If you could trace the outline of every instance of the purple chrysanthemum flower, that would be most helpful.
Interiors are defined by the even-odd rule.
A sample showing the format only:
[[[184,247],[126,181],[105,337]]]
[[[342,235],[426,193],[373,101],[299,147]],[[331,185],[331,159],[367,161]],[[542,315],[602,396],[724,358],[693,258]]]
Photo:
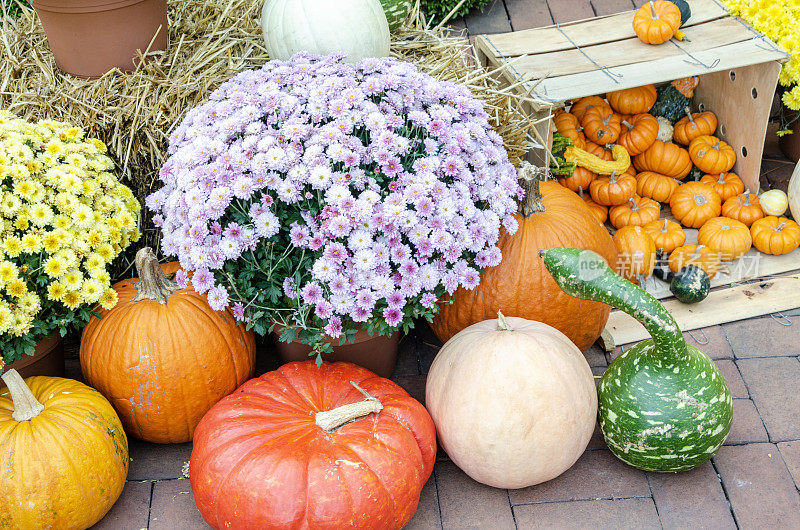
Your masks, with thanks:
[[[396,308],[389,307],[383,310],[383,316],[385,320],[387,325],[391,327],[395,327],[399,325],[403,319],[403,312]]]

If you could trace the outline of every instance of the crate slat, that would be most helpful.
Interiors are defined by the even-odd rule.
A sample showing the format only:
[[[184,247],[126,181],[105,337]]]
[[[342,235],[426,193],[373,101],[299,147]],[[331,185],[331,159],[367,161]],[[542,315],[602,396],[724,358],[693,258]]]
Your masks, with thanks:
[[[634,37],[629,39],[582,48],[582,50],[574,49],[527,56],[518,60],[515,64],[517,70],[524,73],[530,79],[536,79],[548,75],[551,79],[596,70],[597,66],[588,59],[586,54],[597,63],[608,68],[648,62],[673,57],[681,50],[671,41],[659,46],[649,45]],[[753,32],[732,17],[728,17],[684,30],[692,42],[679,42],[679,46],[691,54],[753,39]]]
[[[564,101],[592,94],[596,94],[655,83],[661,83],[688,76],[701,75],[733,68],[774,61],[782,61],[786,59],[785,53],[758,46],[752,39],[708,50],[700,51],[692,55],[709,66],[719,60],[713,68],[685,62],[690,58],[683,54],[668,57],[648,62],[645,67],[640,63],[620,66],[608,69],[611,73],[620,75],[618,84],[603,72],[598,70],[584,72],[576,74],[545,79],[533,93],[546,100]],[[526,75],[528,79],[534,78]]]
[[[538,54],[575,48],[555,25],[516,32],[478,37],[477,44],[485,49],[485,54],[497,64],[503,57],[510,58],[527,54]],[[632,27],[633,10],[621,13],[562,24],[559,27],[579,46],[589,46],[636,37]],[[682,28],[688,28],[721,18],[729,16],[728,12],[713,0],[695,0],[689,2],[693,15]]]

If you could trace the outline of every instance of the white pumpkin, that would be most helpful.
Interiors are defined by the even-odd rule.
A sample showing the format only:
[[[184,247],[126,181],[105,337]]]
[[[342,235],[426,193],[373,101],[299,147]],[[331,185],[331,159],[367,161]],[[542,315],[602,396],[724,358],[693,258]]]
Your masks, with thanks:
[[[582,353],[563,333],[543,323],[501,315],[497,320],[488,320],[469,326],[448,341],[435,358],[427,378],[426,405],[436,425],[440,443],[454,463],[476,481],[499,488],[522,488],[553,479],[571,467],[584,451],[593,433],[597,412],[597,394],[592,372]]]
[[[789,205],[787,194],[778,189],[773,189],[762,193],[759,197],[759,201],[762,209],[767,215],[776,216],[782,216],[786,211]]]
[[[788,188],[788,199],[792,216],[796,221],[800,222],[800,162],[795,166]]]
[[[336,52],[348,53],[347,61],[356,62],[365,58],[389,56],[390,34],[387,19],[379,0],[266,0],[262,10],[261,24],[267,51],[272,59],[287,60],[297,52],[306,51],[316,54],[325,55]]]

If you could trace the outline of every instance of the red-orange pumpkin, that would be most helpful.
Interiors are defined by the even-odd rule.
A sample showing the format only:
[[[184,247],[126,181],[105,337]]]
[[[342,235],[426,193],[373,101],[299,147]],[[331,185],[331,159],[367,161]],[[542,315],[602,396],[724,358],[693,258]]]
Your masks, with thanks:
[[[502,234],[498,244],[503,256],[501,264],[483,272],[479,286],[471,290],[459,289],[452,296],[452,305],[442,305],[431,326],[439,339],[445,342],[458,332],[475,323],[496,317],[498,310],[507,316],[514,316],[546,323],[568,336],[583,352],[599,337],[605,325],[610,308],[605,304],[583,301],[566,295],[557,285],[545,268],[538,251],[556,246],[589,249],[601,255],[613,268],[616,264],[616,249],[609,234],[582,200],[574,193],[551,181],[540,182],[532,179],[527,181],[528,195],[517,218],[520,228],[514,235]]]
[[[350,363],[323,363],[319,368],[311,361],[290,363],[249,381],[213,407],[196,428],[190,463],[191,486],[200,515],[215,529],[303,529],[364,528],[400,529],[415,513],[423,486],[431,474],[436,454],[435,424],[424,407],[394,383]]]
[[[101,319],[92,318],[83,332],[80,353],[81,368],[87,383],[102,393],[115,407],[127,432],[134,437],[157,443],[180,443],[190,441],[195,427],[206,412],[219,400],[232,392],[252,375],[255,367],[255,334],[237,325],[231,311],[217,312],[210,308],[205,295],[200,295],[189,285],[183,290],[166,276],[150,248],[144,248],[137,253],[136,262],[139,277],[122,281],[113,286],[120,300],[112,310],[100,310]],[[163,268],[174,272],[177,264],[166,264]]]

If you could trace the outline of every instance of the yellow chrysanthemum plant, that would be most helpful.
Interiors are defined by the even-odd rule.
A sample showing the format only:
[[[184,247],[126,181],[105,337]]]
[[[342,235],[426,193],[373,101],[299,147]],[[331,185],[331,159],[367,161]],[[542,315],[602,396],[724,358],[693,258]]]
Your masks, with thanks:
[[[121,184],[112,171],[115,165],[106,154],[106,146],[99,140],[86,138],[83,130],[68,123],[46,120],[32,123],[0,109],[0,345],[0,369],[27,354],[33,354],[37,342],[54,333],[64,334],[85,324],[97,307],[112,308],[117,302],[116,292],[112,289],[108,266],[130,243],[139,239],[138,221],[140,205],[129,188]]]
[[[782,49],[790,54],[790,59],[783,65],[779,79],[779,91],[785,108],[796,111],[800,109],[800,0],[724,0],[726,5],[732,14],[739,16],[773,41]],[[784,117],[779,135],[790,134],[789,126],[792,124]]]

